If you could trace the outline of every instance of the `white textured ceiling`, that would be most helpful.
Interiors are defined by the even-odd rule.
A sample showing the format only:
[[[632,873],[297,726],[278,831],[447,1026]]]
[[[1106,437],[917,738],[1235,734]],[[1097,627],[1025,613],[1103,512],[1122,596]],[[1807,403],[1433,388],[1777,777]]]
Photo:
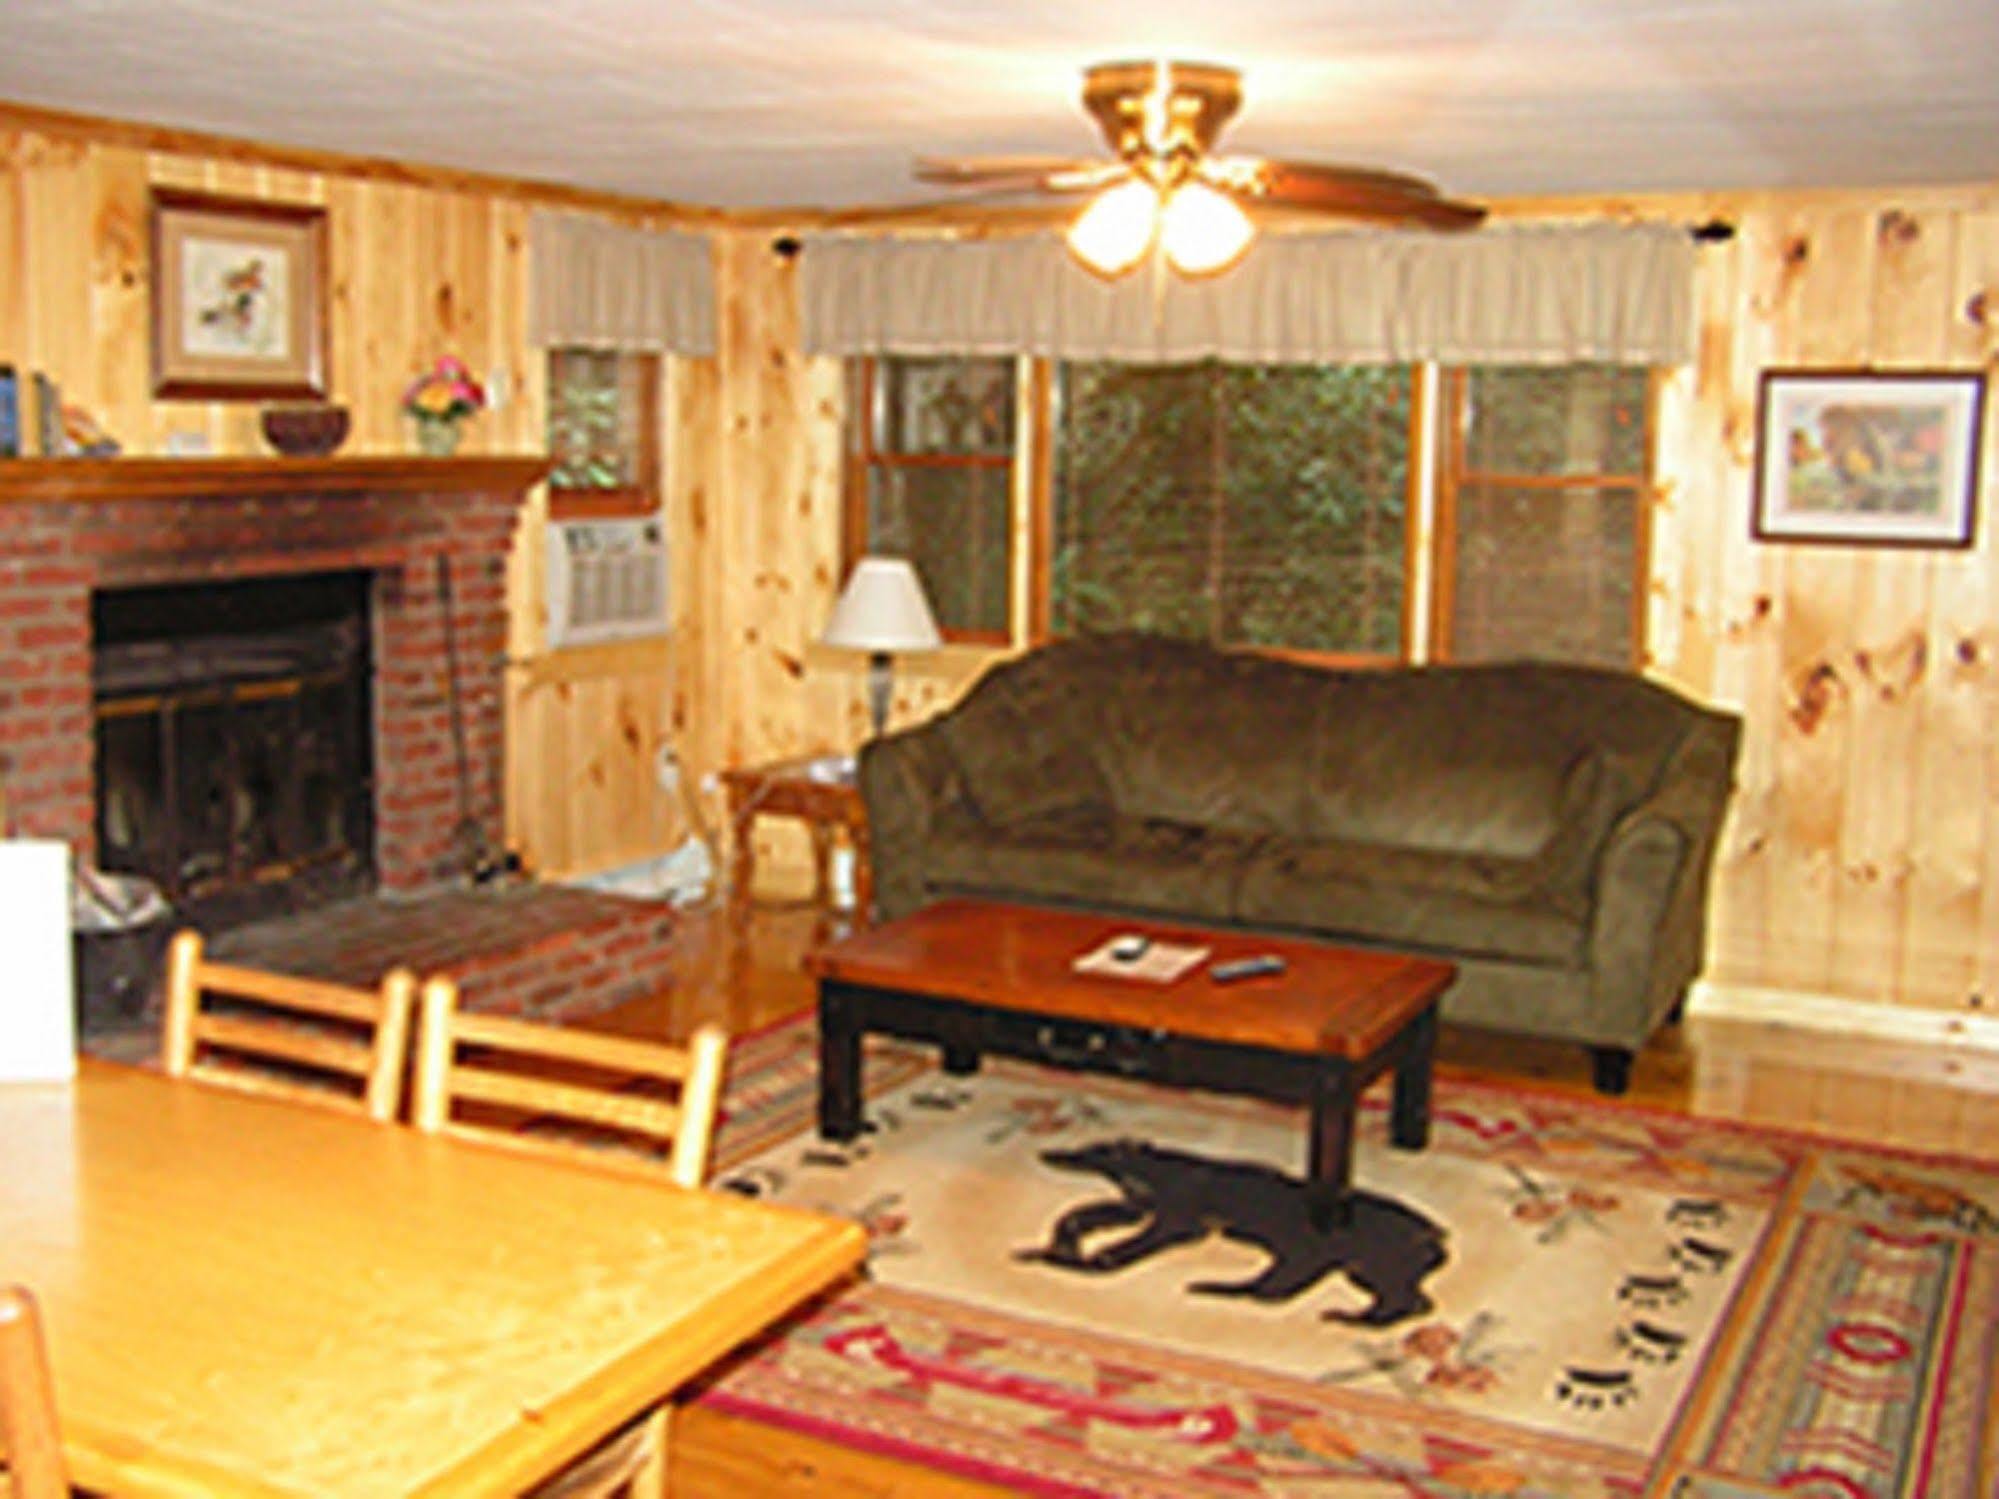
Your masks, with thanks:
[[[726,207],[842,207],[931,197],[908,176],[916,153],[1097,152],[1100,143],[1077,103],[1081,68],[1095,61],[1170,56],[1236,65],[1246,72],[1247,106],[1224,140],[1229,149],[1412,170],[1468,197],[1709,188],[1999,180],[1999,0],[1155,0],[1143,6],[1045,0],[118,0],[6,0],[0,7],[0,101]]]

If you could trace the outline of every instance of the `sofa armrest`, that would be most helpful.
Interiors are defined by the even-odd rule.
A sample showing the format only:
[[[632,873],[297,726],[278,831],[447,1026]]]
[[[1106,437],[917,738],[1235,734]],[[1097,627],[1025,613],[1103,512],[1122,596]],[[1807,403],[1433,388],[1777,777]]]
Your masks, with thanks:
[[[867,814],[876,912],[883,921],[907,914],[925,902],[926,848],[932,827],[948,802],[962,799],[962,791],[942,735],[928,724],[870,741],[858,754],[857,779]]]
[[[1650,999],[1656,973],[1664,961],[1676,888],[1685,883],[1687,844],[1681,829],[1673,821],[1645,808],[1622,817],[1607,840],[1599,860],[1589,935],[1589,963],[1594,991],[1592,1028],[1601,1031],[1601,1041],[1635,1047],[1650,1034],[1653,1018]]]
[[[1669,763],[1652,795],[1625,813],[1612,828],[1598,863],[1592,907],[1589,962],[1595,989],[1595,1011],[1608,1043],[1640,1046],[1684,992],[1703,962],[1707,897],[1713,860],[1730,793],[1739,724],[1716,715],[1692,730]]]

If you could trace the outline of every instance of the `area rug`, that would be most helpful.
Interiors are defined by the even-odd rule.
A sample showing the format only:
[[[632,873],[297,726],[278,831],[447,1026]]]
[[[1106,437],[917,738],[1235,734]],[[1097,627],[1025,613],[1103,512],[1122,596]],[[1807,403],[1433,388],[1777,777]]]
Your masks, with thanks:
[[[868,1279],[785,1325],[729,1368],[700,1398],[720,1409],[1035,1494],[1143,1499],[1289,1496],[1674,1496],[1678,1499],[1993,1499],[1999,1488],[1993,1409],[1999,1344],[1999,1170],[1551,1094],[1440,1079],[1428,1149],[1409,1153],[1387,1144],[1383,1090],[1363,1110],[1352,1221],[1318,1229],[1301,1207],[1304,1119],[1297,1109],[998,1062],[965,1079],[941,1075],[921,1050],[870,1042],[868,1132],[850,1147],[825,1144],[812,1131],[815,1029],[807,1016],[737,1044],[717,1176],[727,1189],[853,1217],[870,1235]]]

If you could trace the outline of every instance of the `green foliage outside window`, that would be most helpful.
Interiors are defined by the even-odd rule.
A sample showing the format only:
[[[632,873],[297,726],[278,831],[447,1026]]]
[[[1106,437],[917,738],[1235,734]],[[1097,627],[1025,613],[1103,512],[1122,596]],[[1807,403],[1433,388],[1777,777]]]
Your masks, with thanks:
[[[635,484],[634,458],[625,445],[626,405],[618,353],[565,349],[550,355],[548,414],[552,486],[563,489],[612,489]]]
[[[1239,645],[1363,655],[1397,655],[1403,638],[1411,373],[1407,366],[1248,366],[1208,362],[1177,366],[1074,364],[1063,367],[1055,444],[1054,552],[1051,565],[1052,619],[1057,634],[1133,628]]]

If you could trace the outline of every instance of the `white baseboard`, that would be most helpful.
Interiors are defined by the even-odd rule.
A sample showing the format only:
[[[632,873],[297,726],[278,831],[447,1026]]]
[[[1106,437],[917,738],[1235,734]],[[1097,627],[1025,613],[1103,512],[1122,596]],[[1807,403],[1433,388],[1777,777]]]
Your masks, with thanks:
[[[1999,1051],[1999,1016],[1977,1015],[1866,1002],[1813,993],[1746,986],[1719,985],[1700,980],[1690,988],[1687,1014],[1707,1018],[1787,1025],[1919,1045]]]

